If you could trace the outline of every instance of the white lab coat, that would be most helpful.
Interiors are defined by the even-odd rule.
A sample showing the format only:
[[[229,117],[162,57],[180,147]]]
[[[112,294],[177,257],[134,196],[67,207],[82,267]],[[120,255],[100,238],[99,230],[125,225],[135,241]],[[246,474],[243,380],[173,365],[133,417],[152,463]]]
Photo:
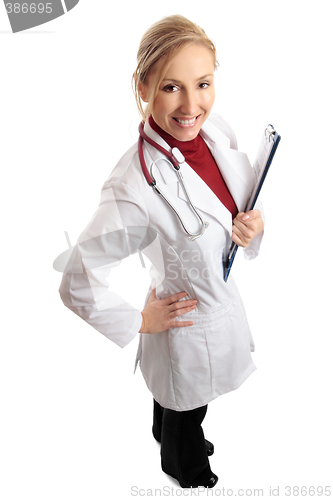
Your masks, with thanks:
[[[80,237],[65,271],[59,291],[65,305],[119,346],[124,347],[138,334],[142,323],[141,313],[127,303],[112,290],[112,272],[110,291],[107,279],[113,266],[118,265],[121,259],[139,250],[151,260],[151,285],[146,297],[146,302],[155,283],[157,298],[163,298],[181,291],[187,291],[186,298],[197,299],[197,306],[195,310],[176,319],[195,321],[193,326],[173,329],[154,334],[141,334],[137,356],[143,376],[153,396],[163,407],[183,411],[203,406],[222,394],[235,389],[256,369],[251,356],[254,346],[243,305],[232,276],[224,283],[221,260],[222,255],[231,242],[232,216],[202,179],[185,162],[180,168],[192,202],[209,226],[203,235],[191,243],[175,214],[160,196],[149,187],[143,175],[139,161],[137,143],[119,161],[102,188],[100,205]],[[254,173],[246,155],[238,151],[235,137],[229,125],[219,116],[211,115],[200,132],[211,151],[239,210],[243,212],[250,188],[254,181]],[[178,210],[191,231],[196,232],[200,225],[190,208],[175,174],[167,162],[163,160],[156,163],[153,172],[158,186]],[[153,161],[163,158],[163,154],[144,142],[144,155],[149,168]],[[255,238],[244,252],[247,259],[254,258],[258,253],[262,234]],[[146,121],[144,129],[149,136],[166,149],[171,149]]]

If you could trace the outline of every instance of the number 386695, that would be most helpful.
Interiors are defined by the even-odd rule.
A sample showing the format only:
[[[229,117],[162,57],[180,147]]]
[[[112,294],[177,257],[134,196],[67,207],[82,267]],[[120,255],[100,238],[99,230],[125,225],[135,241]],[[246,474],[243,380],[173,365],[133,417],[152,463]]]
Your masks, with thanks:
[[[8,14],[15,13],[32,13],[30,14],[39,13],[51,13],[52,11],[52,2],[48,2],[50,3],[30,3],[32,4],[24,3],[23,4],[17,3],[7,3],[5,4],[6,8]]]

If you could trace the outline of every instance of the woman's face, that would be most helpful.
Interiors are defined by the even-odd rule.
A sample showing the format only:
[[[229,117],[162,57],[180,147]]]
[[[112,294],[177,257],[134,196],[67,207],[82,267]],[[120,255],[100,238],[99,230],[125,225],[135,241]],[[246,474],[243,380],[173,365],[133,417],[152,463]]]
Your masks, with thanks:
[[[161,83],[152,108],[152,115],[155,122],[165,131],[180,141],[188,141],[194,139],[198,134],[203,124],[209,115],[215,99],[214,80],[214,58],[208,49],[200,45],[193,44],[181,50],[172,61]],[[149,95],[154,74],[154,70],[148,79],[148,84],[143,86],[142,99]]]

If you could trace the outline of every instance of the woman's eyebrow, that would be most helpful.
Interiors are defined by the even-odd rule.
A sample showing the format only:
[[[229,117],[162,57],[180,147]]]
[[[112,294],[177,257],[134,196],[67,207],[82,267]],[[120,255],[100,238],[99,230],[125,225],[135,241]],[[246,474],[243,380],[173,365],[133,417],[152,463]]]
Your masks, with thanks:
[[[161,81],[163,82],[168,81],[168,82],[172,82],[176,84],[182,83],[181,81],[171,78],[165,78]],[[207,74],[197,79],[196,81],[199,81],[207,78],[208,77],[214,77],[214,75],[212,74]]]

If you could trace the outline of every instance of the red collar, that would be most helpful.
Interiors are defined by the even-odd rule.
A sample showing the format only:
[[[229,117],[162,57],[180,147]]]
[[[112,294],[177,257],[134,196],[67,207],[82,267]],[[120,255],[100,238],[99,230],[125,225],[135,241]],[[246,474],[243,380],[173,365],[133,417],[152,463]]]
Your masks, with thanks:
[[[149,118],[149,124],[153,130],[159,134],[171,148],[178,148],[185,157],[192,153],[196,152],[200,146],[202,139],[199,135],[194,139],[189,141],[180,141],[176,139],[172,136],[166,132],[158,126],[151,115]]]

